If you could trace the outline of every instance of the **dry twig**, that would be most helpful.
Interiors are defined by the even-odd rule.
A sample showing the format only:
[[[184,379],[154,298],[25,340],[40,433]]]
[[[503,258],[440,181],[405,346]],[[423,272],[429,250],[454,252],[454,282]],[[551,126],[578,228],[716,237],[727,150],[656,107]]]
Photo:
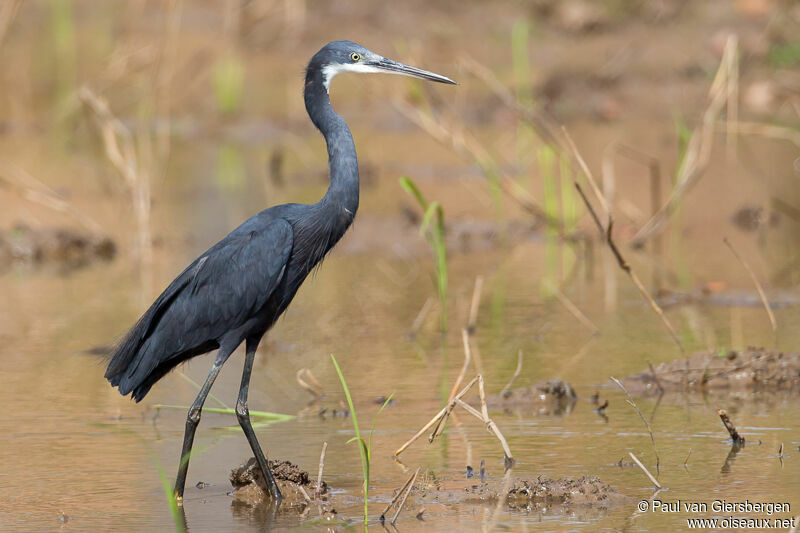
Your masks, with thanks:
[[[585,193],[575,177],[573,177],[573,183],[592,217],[598,230],[614,256],[619,266],[629,277],[641,294],[660,318],[682,353],[685,354],[685,350],[675,330],[660,307],[650,295],[638,277],[623,257],[612,237],[613,219],[610,211],[607,212],[607,226],[603,225]],[[606,208],[603,198],[587,165],[584,169],[586,177],[596,194],[598,202]],[[582,159],[574,144],[570,142],[571,147],[575,150],[575,158]],[[568,132],[564,128],[564,134],[569,138]]]
[[[308,368],[300,368],[296,375],[296,380],[299,386],[311,394],[314,398],[314,400],[318,400],[324,396],[324,392],[321,383],[316,379]],[[311,384],[302,379],[303,375],[307,376]]]
[[[130,193],[137,224],[137,249],[141,259],[146,263],[150,263],[152,256],[152,246],[150,220],[151,204],[150,179],[148,173],[139,164],[133,137],[129,129],[117,118],[112,113],[106,100],[96,94],[85,85],[79,89],[78,96],[81,102],[92,111],[98,125],[108,159],[121,175]]]
[[[327,441],[323,442],[320,458],[318,471],[318,475],[315,490],[315,499],[319,499],[321,495],[322,477],[327,446],[328,446]]]
[[[477,319],[483,282],[483,276],[476,276],[474,288],[471,302],[470,311],[467,328],[467,330],[470,335],[474,334],[476,326]]]
[[[405,493],[407,488],[410,493],[410,486],[413,486],[413,483],[416,478],[419,471],[418,467],[414,474],[411,475],[389,503],[384,509],[381,514],[379,520],[384,523],[386,513],[393,507],[401,496]]]
[[[543,280],[545,284],[564,307],[584,326],[589,329],[592,335],[595,336],[600,334],[599,328],[553,283],[548,280]]]
[[[730,419],[726,411],[720,408],[717,412],[723,424],[728,432],[730,436],[733,441],[734,446],[743,446],[745,443],[745,438],[740,435],[737,430],[733,423]]]
[[[511,387],[513,383],[517,378],[521,372],[523,360],[523,352],[521,348],[518,351],[518,359],[516,368],[514,374],[506,385],[502,390],[500,394],[503,398],[507,398],[511,393]]]
[[[504,437],[495,423],[489,416],[485,398],[484,382],[481,374],[478,374],[456,395],[420,430],[410,439],[394,452],[394,457],[398,456],[429,429],[436,426],[434,431],[429,438],[430,443],[443,431],[445,421],[457,404],[484,423],[488,431],[494,434],[501,444],[505,457],[504,461],[507,467],[513,466],[514,460],[507,443]],[[460,399],[478,382],[481,405],[480,412]]]
[[[407,489],[391,521],[391,524],[394,525],[399,515],[402,510],[409,495],[413,488],[415,482],[417,478],[420,468],[418,467],[415,472]]]
[[[409,334],[412,337],[416,335],[421,327],[431,308],[435,301],[434,297],[428,297],[428,298],[423,305],[412,324]]]
[[[629,451],[629,455],[648,477],[655,486],[659,490],[663,488],[656,479],[633,453]]]
[[[761,300],[761,302],[767,314],[774,336],[775,348],[777,349],[778,338],[777,335],[777,325],[775,317],[765,293],[761,284],[752,269],[749,265],[733,246],[731,242],[726,237],[722,239],[747,272],[754,284]]]
[[[690,138],[686,152],[678,172],[675,186],[666,204],[637,232],[632,241],[633,246],[640,245],[651,236],[662,231],[672,214],[679,205],[681,199],[691,187],[695,185],[709,164],[715,124],[723,108],[732,96],[730,77],[737,74],[738,42],[736,36],[731,36],[727,41],[720,65],[709,91],[709,103],[703,115],[702,122],[693,132]]]
[[[609,378],[625,393],[627,397],[626,401],[635,409],[643,421],[649,433],[657,462],[657,469],[660,465],[660,458],[656,446],[653,433],[648,422],[634,401],[631,395],[620,381],[614,377]]]

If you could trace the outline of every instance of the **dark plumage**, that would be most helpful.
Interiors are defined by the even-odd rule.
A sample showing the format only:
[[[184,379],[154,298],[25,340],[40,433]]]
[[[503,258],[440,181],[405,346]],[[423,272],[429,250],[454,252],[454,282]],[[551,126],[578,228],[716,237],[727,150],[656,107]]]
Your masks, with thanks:
[[[271,207],[251,217],[195,260],[168,286],[116,347],[104,377],[124,395],[130,394],[138,403],[155,383],[174,367],[192,357],[218,349],[218,354],[211,372],[189,412],[182,456],[175,488],[178,497],[182,497],[188,465],[188,458],[203,403],[222,365],[241,342],[246,341],[246,360],[236,413],[276,500],[281,497],[250,424],[247,408],[247,394],[254,355],[261,338],[284,311],[311,270],[320,263],[351,225],[359,204],[359,180],[357,158],[352,136],[346,123],[331,107],[328,90],[331,79],[339,72],[392,72],[453,84],[448,78],[388,60],[350,41],[337,41],[328,44],[313,56],[306,71],[304,94],[306,109],[312,121],[325,137],[329,156],[330,184],[325,196],[314,205],[288,204]]]

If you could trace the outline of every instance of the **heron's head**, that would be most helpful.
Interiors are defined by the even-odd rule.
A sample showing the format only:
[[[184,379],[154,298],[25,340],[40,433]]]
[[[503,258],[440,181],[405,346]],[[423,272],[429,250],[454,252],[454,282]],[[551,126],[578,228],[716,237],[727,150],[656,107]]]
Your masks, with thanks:
[[[322,77],[325,88],[328,89],[331,81],[335,76],[343,72],[368,73],[387,73],[404,75],[447,84],[457,84],[453,80],[441,75],[397,62],[379,55],[351,41],[335,41],[329,43],[317,52],[311,60],[308,67],[309,71],[316,68],[322,73]]]

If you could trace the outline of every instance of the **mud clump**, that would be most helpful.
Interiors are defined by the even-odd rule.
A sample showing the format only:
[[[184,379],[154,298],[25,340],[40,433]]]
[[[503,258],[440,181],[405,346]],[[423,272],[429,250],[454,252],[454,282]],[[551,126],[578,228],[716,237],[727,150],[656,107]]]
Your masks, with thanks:
[[[535,480],[520,479],[515,480],[506,497],[506,502],[510,508],[527,508],[561,506],[576,506],[594,508],[607,508],[621,501],[625,497],[616,492],[613,488],[596,477],[588,477],[557,479],[544,478],[540,477]]]
[[[268,460],[269,467],[284,498],[281,504],[281,509],[289,509],[306,506],[307,502],[306,495],[313,497],[316,489],[316,480],[312,480],[307,472],[288,461],[278,460]],[[252,457],[245,463],[233,469],[230,475],[230,480],[234,488],[231,494],[238,503],[255,507],[269,501],[270,498],[266,483],[254,457]],[[323,481],[320,488],[321,497],[328,494],[328,485]]]
[[[112,240],[105,236],[83,233],[72,229],[62,228],[51,228],[35,229],[20,224],[7,231],[0,231],[0,268],[16,263],[27,264],[54,264],[68,268],[78,268],[96,260],[109,261],[116,255],[116,246]]]
[[[549,513],[558,514],[572,513],[578,511],[588,515],[604,511],[611,507],[629,502],[629,498],[616,492],[611,486],[603,482],[597,477],[588,477],[556,479],[540,477],[533,479],[520,478],[482,482],[475,479],[437,480],[432,484],[422,485],[418,490],[418,503],[430,507],[434,504],[446,504],[453,503],[495,505],[502,500],[510,510],[545,510]]]
[[[685,358],[657,365],[653,369],[626,377],[622,382],[632,394],[645,395],[653,395],[665,392],[726,390],[731,391],[746,390],[769,391],[800,391],[800,353],[782,353],[760,348],[751,347],[746,350],[722,352],[708,351],[695,353]]]
[[[569,383],[557,379],[553,379],[530,386],[509,390],[497,395],[489,395],[486,400],[488,408],[509,410],[513,408],[529,408],[537,410],[541,414],[553,414],[557,415],[570,413],[577,399],[577,395]]]

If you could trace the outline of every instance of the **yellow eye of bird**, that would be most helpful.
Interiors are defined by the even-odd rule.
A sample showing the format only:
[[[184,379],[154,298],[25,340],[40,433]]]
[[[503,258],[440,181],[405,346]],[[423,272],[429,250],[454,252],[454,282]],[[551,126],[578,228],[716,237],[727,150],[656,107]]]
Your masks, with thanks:
[[[353,52],[355,53],[351,53],[350,58],[353,62],[358,62],[361,58],[360,54]]]

